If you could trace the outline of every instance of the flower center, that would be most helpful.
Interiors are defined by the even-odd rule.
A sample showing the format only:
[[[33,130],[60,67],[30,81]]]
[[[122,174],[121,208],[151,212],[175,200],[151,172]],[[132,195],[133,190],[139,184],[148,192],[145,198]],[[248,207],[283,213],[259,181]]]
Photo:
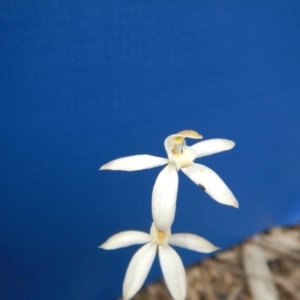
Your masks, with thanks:
[[[152,241],[157,245],[166,245],[168,244],[168,240],[170,235],[170,230],[164,231],[160,231],[155,227],[154,222],[151,227],[151,231]]]
[[[179,136],[176,136],[178,137],[175,137],[173,141],[174,141],[174,145],[172,149],[171,150],[171,151],[173,155],[174,156],[178,156],[182,155],[182,154],[184,143],[185,142],[183,137]]]
[[[186,145],[184,138],[181,136],[175,136],[173,140],[173,146],[171,150],[174,162],[176,165],[177,169],[179,169],[187,167],[193,164],[193,160],[195,159],[195,156],[191,148],[187,146]]]
[[[160,244],[164,243],[166,236],[166,232],[158,231],[157,229],[156,234],[158,243]]]

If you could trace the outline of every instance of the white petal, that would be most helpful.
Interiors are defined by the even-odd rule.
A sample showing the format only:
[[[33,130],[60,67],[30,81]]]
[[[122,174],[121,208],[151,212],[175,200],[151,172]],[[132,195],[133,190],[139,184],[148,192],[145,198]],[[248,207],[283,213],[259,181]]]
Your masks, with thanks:
[[[141,244],[149,242],[151,238],[150,234],[144,232],[138,231],[125,231],[118,233],[109,238],[107,241],[100,246],[98,247],[106,250],[110,250],[129,246],[137,244]]]
[[[235,146],[235,142],[225,139],[211,139],[203,141],[202,141],[195,144],[190,147],[195,151],[196,158],[197,158],[214,154],[219,152],[226,151],[231,149]]]
[[[123,284],[123,300],[127,300],[134,296],[143,284],[146,278],[153,263],[156,254],[157,246],[152,243],[148,243],[142,247],[135,253],[130,262],[126,272],[125,278]]]
[[[168,164],[160,173],[157,178],[153,189],[152,196],[152,214],[153,218],[156,228],[160,231],[167,231],[172,224],[174,219],[176,208],[176,203],[178,187],[178,173],[174,164]]]
[[[167,245],[159,246],[159,259],[163,274],[166,284],[172,296],[176,300],[184,300],[186,296],[186,287],[187,287],[185,270],[182,262],[179,256],[174,249]]]
[[[183,233],[181,234],[173,234],[169,239],[169,243],[175,246],[183,247],[184,248],[195,251],[205,253],[209,253],[218,250],[219,248],[215,246],[211,243],[205,239],[199,236],[192,234]]]
[[[194,182],[207,193],[215,200],[220,203],[227,205],[233,206],[237,208],[238,207],[238,203],[234,195],[223,181],[214,171],[203,165],[199,164],[193,164],[195,165],[185,168],[181,170]]]
[[[152,168],[155,167],[167,164],[169,162],[168,159],[144,154],[146,155],[135,155],[116,159],[105,164],[99,169],[102,170],[114,170],[129,171],[133,171]]]

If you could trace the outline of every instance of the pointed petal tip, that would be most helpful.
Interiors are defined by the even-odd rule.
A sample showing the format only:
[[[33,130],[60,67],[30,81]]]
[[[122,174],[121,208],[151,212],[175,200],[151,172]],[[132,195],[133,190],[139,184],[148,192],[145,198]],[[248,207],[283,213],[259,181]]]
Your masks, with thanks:
[[[212,244],[212,245],[211,249],[208,250],[202,253],[210,253],[218,251],[222,249],[222,248],[219,247]]]
[[[99,171],[103,170],[107,170],[108,168],[107,169],[107,164],[102,165],[99,169]]]
[[[108,246],[107,248],[107,242],[104,242],[104,243],[98,246],[98,249],[110,250]]]
[[[237,200],[234,198],[235,199],[230,199],[230,203],[229,201],[226,203],[220,203],[228,206],[230,206],[237,209],[239,208],[239,204]]]
[[[235,208],[238,209],[239,208],[239,204],[237,200],[231,205]]]
[[[231,140],[227,140],[226,145],[227,143],[228,149],[229,150],[235,147],[236,143],[235,142]]]
[[[131,295],[132,293],[127,292],[126,294],[124,293],[123,292],[122,299],[123,300],[129,300],[133,298],[136,294],[138,292],[138,290],[135,294]]]
[[[128,297],[128,295],[123,294],[123,298],[121,299],[126,300],[130,300],[133,296],[132,297]]]

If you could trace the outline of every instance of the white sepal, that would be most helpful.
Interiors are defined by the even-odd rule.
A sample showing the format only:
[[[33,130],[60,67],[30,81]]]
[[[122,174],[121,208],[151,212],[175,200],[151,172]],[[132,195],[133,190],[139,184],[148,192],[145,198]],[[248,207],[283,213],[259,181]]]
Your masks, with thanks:
[[[207,167],[203,165],[193,163],[195,164],[191,166],[181,170],[195,183],[207,193],[215,200],[220,203],[238,208],[238,202],[235,197],[231,191],[223,181],[214,171]]]
[[[123,300],[127,300],[133,297],[142,286],[146,278],[153,263],[156,254],[157,246],[152,243],[148,243],[142,247],[135,253],[130,262],[126,272],[125,278],[123,284]]]
[[[153,218],[156,228],[160,231],[167,231],[172,224],[175,216],[176,206],[177,193],[178,189],[178,173],[174,164],[168,164],[160,173],[157,178],[153,188],[152,197],[152,214]]]
[[[199,142],[191,146],[197,158],[210,155],[224,151],[230,150],[231,149],[235,146],[235,142],[226,139],[222,139],[216,138],[218,139],[211,139]]]
[[[202,135],[197,132],[193,130],[184,130],[177,133],[177,135],[179,135],[185,138],[198,139],[202,139],[203,137]]]
[[[145,154],[146,155],[135,155],[121,158],[111,161],[106,164],[105,164],[98,170],[114,170],[129,171],[133,171],[152,168],[167,164],[169,161],[168,159],[154,156]]]
[[[187,287],[185,270],[182,262],[179,256],[174,249],[167,245],[159,245],[159,259],[165,281],[168,288],[172,296],[176,300],[184,300],[186,296],[186,289]]]
[[[144,232],[138,231],[123,231],[112,236],[104,243],[100,246],[98,247],[107,250],[111,250],[115,249],[129,246],[137,244],[141,244],[149,242],[151,240],[151,236],[148,234]]]
[[[172,234],[169,239],[169,243],[175,246],[177,246],[191,250],[204,253],[209,253],[218,250],[219,248],[215,246],[207,240],[199,236],[192,234],[182,233],[180,234]]]

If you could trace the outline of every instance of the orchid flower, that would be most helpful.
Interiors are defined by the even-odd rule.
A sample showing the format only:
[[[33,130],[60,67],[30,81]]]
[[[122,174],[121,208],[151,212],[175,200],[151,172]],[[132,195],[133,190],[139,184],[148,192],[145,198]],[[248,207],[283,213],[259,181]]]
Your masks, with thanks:
[[[127,300],[133,297],[142,286],[149,272],[155,258],[157,250],[161,267],[166,284],[172,296],[175,300],[184,300],[186,296],[186,277],[183,264],[178,254],[169,244],[204,253],[209,253],[219,249],[208,241],[201,237],[193,234],[188,234],[184,233],[171,235],[170,228],[163,232],[158,230],[153,222],[149,233],[138,231],[124,231],[114,235],[98,248],[109,250],[125,247],[136,244],[145,244],[133,256],[128,266],[123,284],[123,299]]]
[[[236,145],[233,141],[225,139],[211,139],[199,142],[187,147],[185,138],[198,139],[202,139],[201,135],[195,131],[191,130],[185,130],[175,134],[171,135],[166,138],[164,144],[168,159],[150,155],[134,155],[113,160],[102,166],[99,170],[112,170],[133,171],[151,168],[168,164],[159,174],[154,185],[152,196],[152,215],[157,228],[161,231],[165,231],[171,226],[175,216],[177,192],[178,188],[178,170],[182,170],[188,177],[215,200],[220,203],[238,208],[238,203],[235,197],[231,191],[219,176],[212,169],[200,164],[194,163],[194,159],[232,149]]]

